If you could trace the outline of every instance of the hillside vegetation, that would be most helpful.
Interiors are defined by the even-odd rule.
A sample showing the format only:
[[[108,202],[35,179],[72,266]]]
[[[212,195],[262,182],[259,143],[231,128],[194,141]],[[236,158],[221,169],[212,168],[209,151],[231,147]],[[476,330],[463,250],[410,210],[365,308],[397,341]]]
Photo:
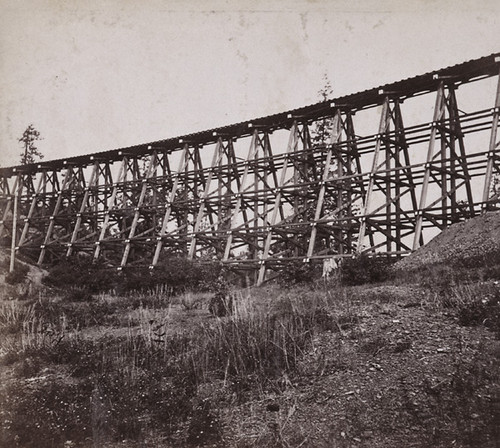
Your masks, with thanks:
[[[158,277],[143,289],[132,276],[127,288],[105,291],[105,285],[96,281],[91,288],[58,284],[50,273],[44,285],[40,281],[41,273],[32,267],[21,268],[3,281],[0,308],[0,446],[5,447],[290,447],[498,447],[500,436],[500,250],[490,243],[488,252],[474,252],[467,241],[497,241],[498,215],[488,215],[454,226],[412,256],[392,267],[363,257],[353,261],[328,282],[304,274],[302,266],[288,271],[284,282],[244,290],[223,282],[214,266],[199,277],[196,265],[189,265],[197,288],[171,268],[168,281]],[[477,231],[474,222],[490,225],[491,231]]]

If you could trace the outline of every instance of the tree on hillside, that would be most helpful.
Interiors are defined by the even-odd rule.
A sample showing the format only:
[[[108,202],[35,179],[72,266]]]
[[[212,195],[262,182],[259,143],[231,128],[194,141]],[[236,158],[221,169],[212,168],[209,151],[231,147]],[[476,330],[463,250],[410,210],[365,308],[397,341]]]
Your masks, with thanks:
[[[23,144],[24,151],[20,155],[20,163],[24,165],[34,163],[44,158],[44,155],[40,152],[35,144],[36,140],[41,140],[40,133],[31,123],[23,133],[22,137],[18,141]]]
[[[351,199],[348,184],[349,181],[343,181],[342,183],[336,182],[331,183],[323,199],[321,217],[333,219],[359,214],[359,208],[355,204],[351,204]],[[332,131],[334,126],[334,120],[333,116],[328,116],[315,121],[311,131],[311,141],[313,146],[320,148],[330,144]],[[353,161],[348,162],[348,159],[335,153],[330,163],[329,169],[328,178],[332,180],[336,178],[349,175],[356,171]],[[345,237],[340,236],[336,239],[332,238],[327,232],[323,233],[319,232],[317,237],[316,246],[316,250],[331,250],[339,253],[344,251],[339,240]],[[327,76],[325,74],[323,87],[318,92],[318,96],[321,101],[325,102],[332,99],[333,95],[333,88]],[[325,168],[326,158],[321,162],[316,164],[316,174],[310,177],[318,181],[317,176],[322,176]],[[312,220],[316,211],[316,203],[314,199],[310,204],[305,216],[308,221]],[[315,186],[318,190],[315,193],[319,190],[319,186]],[[334,233],[331,228],[330,232]]]
[[[314,123],[314,129],[311,130],[311,135],[312,143],[316,145],[324,144],[329,142],[331,132],[333,123],[333,119],[329,117],[324,118],[319,120]],[[324,81],[324,85],[318,92],[318,94],[320,101],[326,101],[332,98],[333,94],[333,89],[329,79],[326,73],[323,77]]]
[[[301,181],[306,184],[307,194],[303,198],[297,199],[298,204],[295,205],[297,212],[293,219],[299,222],[305,222],[309,223],[313,221],[315,217],[317,205],[317,199],[320,187],[319,181],[321,180],[325,168],[326,158],[321,159],[314,155],[321,153],[322,150],[325,155],[325,146],[329,144],[333,127],[333,118],[328,115],[315,121],[309,129],[311,146],[310,151],[304,154],[303,164],[300,169],[301,175]],[[322,207],[321,216],[325,215],[329,212],[333,212],[337,206],[337,193],[330,189],[324,197]],[[323,76],[323,86],[318,92],[318,97],[321,102],[325,102],[332,98],[333,94],[333,88],[326,74]],[[331,244],[328,234],[319,234],[316,240],[316,251],[328,249]],[[299,243],[302,247],[306,248],[309,243],[308,236],[299,237],[294,237],[296,247]],[[335,160],[332,160],[330,170],[336,170]],[[297,240],[301,238],[301,243]]]
[[[314,126],[311,130],[311,141],[313,146],[320,146],[329,144],[333,127],[333,117],[324,117],[314,122]],[[333,94],[333,89],[331,83],[326,74],[323,77],[324,85],[318,92],[319,99],[324,102],[332,98]],[[328,211],[336,210],[337,202],[336,195],[331,193],[327,194],[324,199],[323,210],[323,215]],[[314,174],[311,168],[309,171],[309,181],[313,181],[318,180],[317,177],[322,176],[325,161],[324,160],[319,165],[316,163],[315,170]],[[306,214],[306,219],[310,221],[313,219],[315,211],[315,201],[313,201]],[[332,172],[337,172],[336,162],[333,158],[330,170]]]

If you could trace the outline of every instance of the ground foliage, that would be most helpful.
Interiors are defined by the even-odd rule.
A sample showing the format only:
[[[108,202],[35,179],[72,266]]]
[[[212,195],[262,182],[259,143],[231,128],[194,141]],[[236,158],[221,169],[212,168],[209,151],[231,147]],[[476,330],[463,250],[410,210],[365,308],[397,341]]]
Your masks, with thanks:
[[[24,282],[29,271],[29,269],[27,265],[23,264],[17,264],[12,272],[8,272],[5,276],[5,281],[7,284],[14,285]]]
[[[91,293],[106,292],[113,290],[120,294],[132,291],[149,291],[160,286],[167,286],[177,293],[183,292],[187,289],[196,290],[209,290],[211,286],[221,274],[223,269],[221,263],[209,261],[201,262],[179,257],[165,259],[151,271],[148,267],[136,267],[119,270],[108,266],[103,262],[95,262],[88,260],[70,259],[50,267],[48,275],[44,279],[44,283],[48,286],[67,289],[69,287],[86,290]]]
[[[367,283],[375,283],[387,280],[390,274],[390,267],[393,262],[390,258],[382,255],[376,256],[370,255],[363,253],[351,258],[343,259],[340,268],[340,277],[342,282],[346,285],[359,285]]]
[[[60,266],[47,277],[50,287],[17,297],[6,295],[0,303],[0,447],[181,447],[192,446],[237,447],[485,447],[498,447],[500,422],[500,285],[493,262],[474,266],[431,264],[420,272],[396,270],[371,258],[360,257],[342,267],[342,279],[301,281],[285,289],[277,283],[244,291],[225,282],[217,265],[210,268],[176,263],[193,276],[193,289],[188,290],[182,272],[167,274],[143,287],[103,287],[108,271],[80,270],[82,280],[69,282],[78,270],[69,263],[67,277]],[[222,302],[225,312],[213,312]]]

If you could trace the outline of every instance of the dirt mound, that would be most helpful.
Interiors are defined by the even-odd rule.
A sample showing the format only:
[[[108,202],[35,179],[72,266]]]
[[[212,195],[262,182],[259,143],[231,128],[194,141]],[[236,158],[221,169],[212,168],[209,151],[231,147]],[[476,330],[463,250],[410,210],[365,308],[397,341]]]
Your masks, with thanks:
[[[424,265],[438,263],[453,263],[459,260],[476,260],[487,259],[488,255],[500,254],[500,212],[490,212],[485,214],[471,219],[467,221],[451,225],[427,244],[396,264],[396,269],[414,269]]]

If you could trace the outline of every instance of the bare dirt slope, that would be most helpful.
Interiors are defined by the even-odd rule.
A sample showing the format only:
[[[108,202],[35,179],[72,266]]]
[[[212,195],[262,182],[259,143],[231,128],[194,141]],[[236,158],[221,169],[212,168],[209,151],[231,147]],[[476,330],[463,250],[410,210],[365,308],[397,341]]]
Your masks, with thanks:
[[[490,212],[485,214],[471,219],[467,221],[451,225],[427,244],[408,257],[397,263],[396,268],[401,269],[414,269],[423,265],[468,259],[476,259],[479,257],[488,257],[488,255],[500,251],[500,212]]]

